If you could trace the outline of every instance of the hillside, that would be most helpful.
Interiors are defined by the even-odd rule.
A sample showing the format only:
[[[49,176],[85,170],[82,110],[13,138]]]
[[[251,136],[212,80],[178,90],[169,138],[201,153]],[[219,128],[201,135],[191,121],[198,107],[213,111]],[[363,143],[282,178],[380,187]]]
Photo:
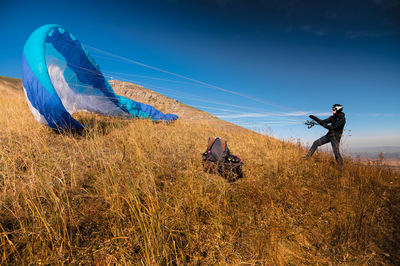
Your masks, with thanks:
[[[206,121],[217,120],[221,121],[216,117],[210,114],[189,106],[181,103],[175,100],[150,90],[138,85],[132,83],[113,80],[110,83],[114,89],[117,94],[122,95],[126,97],[134,99],[141,102],[155,106],[158,109],[164,112],[168,112],[177,114],[181,119],[195,121]]]
[[[20,79],[12,78],[8,77],[0,76],[0,90],[6,91],[9,90],[22,90],[22,82]]]
[[[182,118],[169,125],[142,120],[129,120],[86,114],[75,115],[89,127],[83,135],[57,134],[36,122],[30,112],[16,80],[0,77],[0,113],[0,241],[0,265],[51,264],[81,264],[98,265],[121,264],[171,265],[191,264],[278,265],[381,264],[400,265],[400,209],[399,176],[380,162],[368,166],[346,157],[344,169],[338,169],[330,154],[319,153],[313,160],[303,162],[300,158],[306,152],[300,145],[281,141],[228,124],[211,115],[136,85],[113,81],[112,85],[118,93],[154,105],[163,111],[178,113]],[[227,139],[230,150],[244,160],[244,177],[231,184],[219,176],[205,173],[201,166],[201,155],[210,136],[222,136]]]
[[[117,94],[130,98],[143,103],[151,105],[165,113],[173,113],[179,116],[180,120],[189,121],[192,123],[203,123],[205,122],[211,125],[219,127],[228,127],[236,131],[250,131],[246,129],[222,120],[211,114],[200,110],[182,103],[174,99],[165,96],[153,91],[132,83],[119,81],[115,80],[111,80],[110,83]]]

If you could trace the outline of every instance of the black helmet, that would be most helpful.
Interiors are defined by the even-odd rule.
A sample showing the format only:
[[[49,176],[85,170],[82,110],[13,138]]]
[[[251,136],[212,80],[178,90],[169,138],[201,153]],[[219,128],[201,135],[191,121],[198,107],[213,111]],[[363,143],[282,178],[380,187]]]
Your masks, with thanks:
[[[343,106],[339,104],[335,104],[332,106],[332,110],[335,110],[337,112],[341,112],[343,110]]]

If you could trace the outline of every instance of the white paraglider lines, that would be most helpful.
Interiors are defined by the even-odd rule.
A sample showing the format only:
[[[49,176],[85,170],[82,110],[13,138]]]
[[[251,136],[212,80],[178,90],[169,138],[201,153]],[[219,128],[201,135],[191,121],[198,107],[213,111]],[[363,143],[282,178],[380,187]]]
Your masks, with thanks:
[[[224,109],[232,114],[226,116],[226,112],[216,116],[223,118],[242,118],[246,116],[248,118],[252,115],[253,118],[259,119],[268,117],[269,118],[286,118],[283,120],[270,121],[271,124],[288,124],[286,125],[300,124],[304,124],[304,119],[300,118],[306,116],[308,112],[296,112],[291,108],[274,103],[247,95],[233,90],[229,90],[203,81],[198,80],[176,73],[156,67],[118,55],[88,45],[84,45],[90,50],[95,53],[101,55],[94,55],[98,58],[131,64],[143,67],[189,81],[185,82],[154,77],[137,75],[118,72],[107,71],[103,71],[104,76],[111,78],[117,78],[123,81],[127,81],[151,88],[164,91],[169,91],[168,95],[182,99],[194,100],[194,98],[198,101],[211,104],[215,104],[233,107],[234,109]],[[262,112],[258,109],[242,106],[213,101],[199,97],[199,96],[175,90],[163,88],[147,83],[124,78],[121,76],[135,76],[141,78],[161,81],[200,86],[206,88],[210,88],[242,97],[255,102],[259,103],[285,111],[281,113],[277,112]],[[241,114],[237,109],[252,111],[252,113]],[[202,108],[209,109],[217,109],[210,106]],[[236,113],[236,115],[231,113]],[[184,95],[189,97],[182,96]]]

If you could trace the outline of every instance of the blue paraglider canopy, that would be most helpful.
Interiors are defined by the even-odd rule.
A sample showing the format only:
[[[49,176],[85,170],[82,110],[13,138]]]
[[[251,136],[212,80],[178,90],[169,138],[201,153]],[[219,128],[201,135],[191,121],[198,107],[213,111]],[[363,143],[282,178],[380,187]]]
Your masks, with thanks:
[[[36,120],[56,130],[80,130],[84,127],[70,115],[79,111],[88,112],[94,112],[106,115],[142,118],[148,118],[153,120],[172,121],[179,117],[173,114],[165,114],[151,106],[137,102],[125,97],[115,94],[111,86],[104,77],[99,66],[81,43],[70,33],[60,26],[52,24],[42,26],[33,32],[25,43],[22,58],[22,79],[28,105]]]

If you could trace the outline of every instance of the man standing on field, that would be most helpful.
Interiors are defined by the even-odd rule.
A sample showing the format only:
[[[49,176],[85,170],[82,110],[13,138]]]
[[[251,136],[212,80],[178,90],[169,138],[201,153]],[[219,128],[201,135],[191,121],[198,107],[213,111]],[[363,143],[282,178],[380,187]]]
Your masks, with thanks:
[[[331,142],[332,147],[337,163],[341,166],[343,166],[343,160],[339,150],[340,141],[346,121],[345,118],[345,114],[341,111],[343,111],[343,106],[339,104],[334,104],[332,107],[332,111],[333,115],[326,119],[322,120],[315,116],[311,114],[309,117],[325,128],[329,130],[327,134],[314,142],[304,159],[310,158],[314,153],[318,147],[327,143]]]

